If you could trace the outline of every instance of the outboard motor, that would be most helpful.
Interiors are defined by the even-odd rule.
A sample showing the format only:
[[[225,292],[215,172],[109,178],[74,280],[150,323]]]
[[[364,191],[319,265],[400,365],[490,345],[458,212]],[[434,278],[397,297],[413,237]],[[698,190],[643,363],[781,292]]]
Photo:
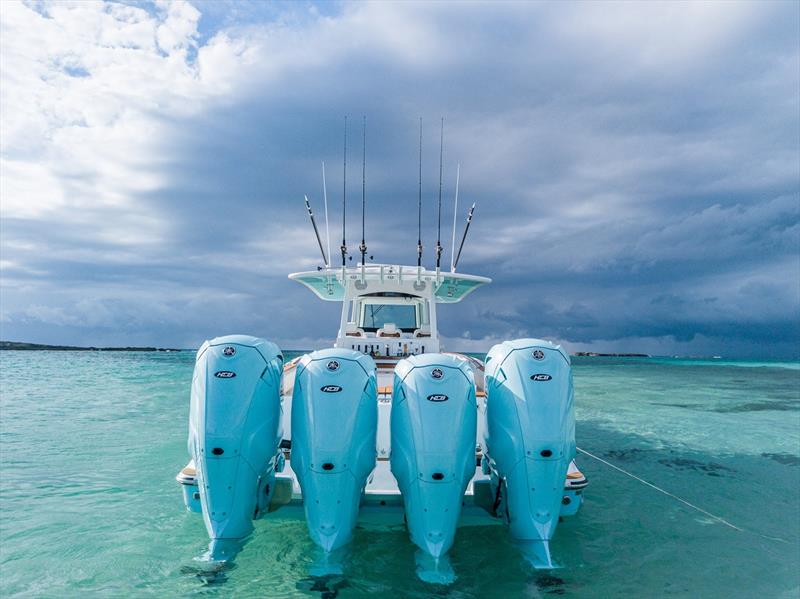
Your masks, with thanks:
[[[507,518],[512,536],[522,545],[528,559],[538,568],[554,568],[548,545],[558,523],[567,470],[575,454],[575,425],[571,366],[569,357],[560,347],[539,339],[522,339],[495,345],[486,356],[486,408],[482,416],[484,458],[492,475],[495,496],[504,501],[503,515]]]
[[[281,412],[280,392],[283,358],[277,346],[265,340],[247,336],[235,335],[207,340],[198,351],[192,386],[188,448],[196,467],[197,482],[203,516],[210,538],[209,555],[212,560],[230,560],[252,528],[252,519],[267,512],[274,486],[275,470],[281,457],[279,453]]]
[[[350,542],[357,521],[360,500],[369,476],[376,464],[376,439],[378,414],[375,364],[370,356],[348,349],[326,349],[303,356],[297,368],[292,401],[291,427],[292,433],[291,463],[302,490],[306,519],[312,540],[326,551],[332,551]]]
[[[391,415],[391,468],[403,497],[406,519],[413,542],[437,562],[452,547],[466,487],[475,473],[475,456],[477,413],[473,372],[467,360],[453,355],[435,354],[421,354],[400,361],[395,369]]]

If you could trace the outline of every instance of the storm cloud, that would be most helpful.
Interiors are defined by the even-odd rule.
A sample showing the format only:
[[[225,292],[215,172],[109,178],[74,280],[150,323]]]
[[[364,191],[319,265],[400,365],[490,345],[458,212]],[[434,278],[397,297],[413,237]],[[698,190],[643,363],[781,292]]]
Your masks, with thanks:
[[[410,264],[415,260],[419,117],[423,117],[423,238],[428,266],[435,246],[440,116],[444,118],[444,260],[448,265],[456,165],[460,164],[459,226],[470,203],[477,202],[476,217],[459,269],[495,280],[461,304],[441,308],[440,323],[450,349],[483,350],[504,337],[537,336],[560,341],[573,350],[798,357],[800,338],[800,8],[797,3],[345,3],[341,4],[29,2],[2,5],[2,134],[0,163],[2,338],[47,343],[195,347],[207,337],[236,332],[265,336],[289,348],[323,347],[335,333],[339,310],[286,279],[288,272],[315,268],[321,262],[302,202],[305,193],[322,215],[321,162],[326,165],[334,249],[341,235],[342,117],[349,114],[348,224],[351,251],[360,237],[361,115],[367,116],[367,246],[377,262]]]

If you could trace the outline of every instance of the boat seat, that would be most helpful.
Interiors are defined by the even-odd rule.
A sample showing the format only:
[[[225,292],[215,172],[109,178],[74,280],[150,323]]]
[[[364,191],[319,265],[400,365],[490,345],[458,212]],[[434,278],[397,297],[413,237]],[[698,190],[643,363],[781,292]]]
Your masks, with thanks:
[[[180,471],[180,475],[195,477],[197,473],[196,474],[196,469],[193,461],[192,461]]]
[[[378,337],[393,337],[398,338],[401,336],[401,332],[394,323],[385,323],[383,327],[378,329],[376,335]]]
[[[365,331],[361,328],[356,326],[355,323],[347,323],[345,331],[345,336],[361,337],[365,337]]]
[[[422,337],[431,337],[431,332],[429,326],[425,325],[415,330],[413,335],[415,338]]]

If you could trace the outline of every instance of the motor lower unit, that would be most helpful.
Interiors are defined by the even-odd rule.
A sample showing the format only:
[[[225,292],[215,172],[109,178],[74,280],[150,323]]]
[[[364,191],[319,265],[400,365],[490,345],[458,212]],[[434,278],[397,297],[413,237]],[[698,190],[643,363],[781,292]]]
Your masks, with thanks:
[[[484,455],[495,495],[498,499],[497,511],[508,523],[511,536],[521,543],[527,555],[537,567],[553,567],[549,545],[557,526],[562,509],[572,503],[574,495],[565,492],[565,482],[570,464],[575,456],[575,424],[571,367],[569,357],[560,347],[539,339],[523,339],[494,345],[486,357],[486,398],[481,410]]]
[[[197,354],[192,384],[188,447],[195,469],[196,491],[190,489],[185,495],[187,507],[196,509],[198,499],[211,542],[209,548],[212,558],[221,559],[236,551],[237,542],[245,538],[252,530],[252,520],[266,512],[274,488],[275,470],[280,458],[278,449],[281,437],[281,406],[280,389],[283,359],[277,345],[261,339],[238,335],[213,339],[203,344]]]
[[[305,355],[300,361],[294,383],[291,418],[292,440],[291,464],[302,491],[306,519],[312,540],[327,551],[339,548],[351,539],[358,517],[359,503],[369,476],[376,465],[376,436],[378,415],[375,364],[370,356],[347,349],[328,349]]]
[[[444,555],[452,546],[461,511],[464,493],[475,472],[475,447],[477,416],[474,376],[469,361],[453,355],[423,354],[400,361],[395,370],[391,415],[391,469],[403,498],[406,519],[413,542],[436,559]]]

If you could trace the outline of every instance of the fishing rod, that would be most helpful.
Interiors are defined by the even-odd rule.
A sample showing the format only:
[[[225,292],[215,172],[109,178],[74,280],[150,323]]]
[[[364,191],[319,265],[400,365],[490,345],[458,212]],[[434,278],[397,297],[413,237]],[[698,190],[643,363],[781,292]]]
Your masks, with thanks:
[[[313,212],[308,199],[307,195],[304,196],[305,200],[305,204],[313,227],[323,259],[323,262],[327,267],[328,263],[318,229]]]
[[[454,263],[455,255],[455,248],[456,226],[458,206],[458,193],[459,189],[460,167],[460,162],[457,166],[457,171],[454,206],[453,219],[452,241],[451,250],[451,272],[455,271]]]
[[[438,199],[438,216],[437,233],[436,256],[436,269],[439,270],[442,251],[443,249],[441,245],[441,215],[442,193],[443,156],[443,117],[441,121],[440,148],[439,188]]]
[[[366,145],[366,115],[363,116],[362,133],[362,234],[361,243],[359,247],[361,254],[361,261],[363,267],[365,264],[365,257],[367,249],[365,242],[365,179]]]
[[[343,269],[346,265],[347,250],[346,239],[346,184],[347,162],[347,117],[345,114],[344,121],[344,141],[343,164],[343,194],[342,201],[343,205],[342,218],[342,244],[340,248],[342,257],[342,263]]]
[[[419,122],[419,184],[418,207],[418,243],[417,247],[418,259],[418,267],[421,267],[423,248],[421,238],[421,226],[422,204],[422,117],[420,117]]]
[[[323,183],[324,205],[325,213],[326,235],[326,241],[328,261],[325,267],[330,267],[331,254],[330,241],[329,219],[328,210],[327,191],[325,171],[325,164],[323,160],[322,165],[322,177]]]
[[[472,220],[475,207],[475,203],[473,203],[468,213],[465,228],[460,244],[458,252],[455,258],[452,271],[455,272],[459,260],[461,255],[466,237]]]

